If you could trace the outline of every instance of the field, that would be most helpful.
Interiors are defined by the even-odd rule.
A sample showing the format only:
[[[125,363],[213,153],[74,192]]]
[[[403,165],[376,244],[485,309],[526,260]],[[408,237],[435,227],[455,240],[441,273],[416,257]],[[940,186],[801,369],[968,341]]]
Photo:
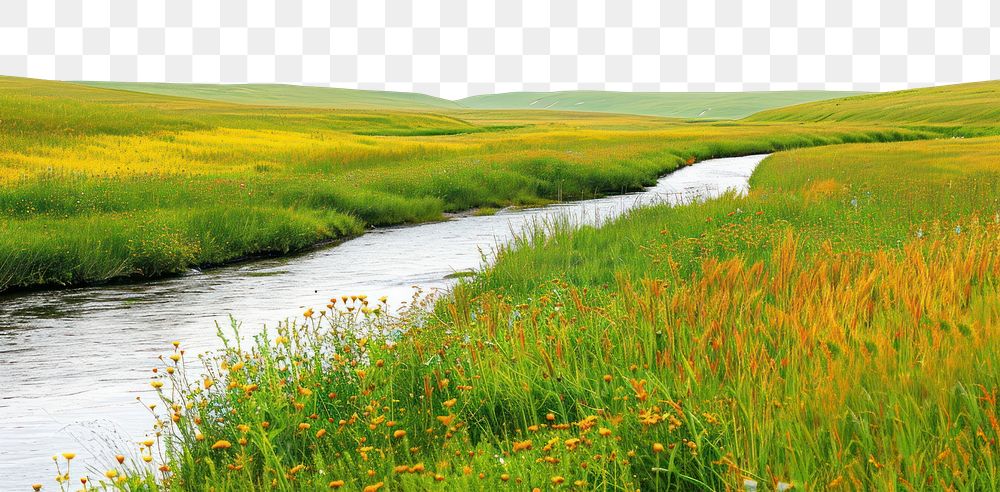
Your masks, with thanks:
[[[464,107],[452,101],[416,93],[406,93],[273,84],[254,84],[232,85],[108,82],[83,82],[88,86],[170,96],[243,104],[359,110],[384,110],[389,109],[423,111],[457,110]]]
[[[7,205],[5,228],[37,227],[52,244],[72,244],[85,220],[95,221],[86,238],[175,237],[177,242],[152,251],[193,250],[181,265],[200,264],[209,250],[222,262],[242,244],[241,254],[260,253],[274,238],[303,237],[303,244],[355,233],[367,225],[436,220],[445,211],[589,196],[637,188],[660,174],[698,159],[775,151],[753,175],[750,194],[684,206],[643,208],[599,228],[543,223],[499,254],[497,262],[427,307],[390,316],[376,293],[342,293],[250,341],[224,330],[225,349],[196,360],[181,341],[167,347],[150,382],[163,399],[152,408],[157,436],[134,449],[119,449],[121,466],[108,470],[102,483],[125,490],[424,490],[741,490],[755,482],[763,490],[991,490],[1000,480],[1000,366],[1000,143],[995,120],[997,83],[804,105],[735,122],[690,122],[633,116],[546,112],[365,113],[296,108],[248,107],[85,88],[92,107],[59,85],[40,98],[40,82],[5,79],[0,105],[5,126],[10,204],[29,203],[39,211],[14,217],[21,205]],[[823,104],[851,106],[833,119],[820,116]],[[245,210],[262,210],[253,228],[226,228],[247,221]],[[38,266],[58,259],[39,242]],[[68,475],[66,457],[56,457],[59,473]],[[67,199],[45,192],[65,185]],[[880,103],[885,119],[867,119]],[[127,230],[146,219],[156,227]],[[76,118],[72,131],[55,123]],[[258,237],[268,226],[287,230]],[[0,253],[24,247],[10,241]]]
[[[154,277],[254,256],[282,254],[362,233],[365,227],[439,220],[444,212],[582,198],[637,189],[690,159],[763,152],[817,144],[927,138],[941,130],[771,123],[736,125],[726,122],[691,123],[635,116],[548,112],[456,111],[436,113],[346,110],[242,105],[89,87],[83,85],[0,77],[0,285],[0,291],[51,285],[74,285],[137,277]]]
[[[497,264],[435,306],[434,316],[412,313],[396,320],[380,313],[381,301],[353,296],[336,298],[241,349],[234,346],[210,359],[204,375],[188,374],[182,351],[167,353],[153,384],[161,389],[166,407],[159,420],[174,420],[177,430],[147,450],[156,454],[169,442],[164,469],[138,463],[123,468],[121,485],[140,488],[162,478],[173,488],[208,483],[221,490],[347,488],[483,490],[501,488],[642,490],[737,489],[750,479],[769,491],[782,483],[809,490],[987,490],[1000,480],[998,441],[1000,220],[998,202],[1000,138],[838,146],[781,153],[762,163],[751,194],[687,207],[642,209],[604,228],[575,230],[553,224],[505,252]]]
[[[575,111],[619,113],[689,119],[701,118],[722,119],[739,119],[761,111],[804,103],[851,96],[858,94],[849,92],[809,91],[726,93],[633,93],[598,91],[567,91],[563,92],[538,93],[524,92],[475,96],[457,101],[467,108],[487,109]]]
[[[522,92],[474,96],[455,101],[419,94],[274,84],[254,84],[232,85],[107,82],[82,82],[88,86],[153,94],[241,104],[354,110],[455,111],[466,109],[572,111],[615,113],[690,119],[739,119],[764,110],[810,102],[856,95],[851,92],[805,91],[738,93],[628,93],[601,91],[573,91],[542,93]]]

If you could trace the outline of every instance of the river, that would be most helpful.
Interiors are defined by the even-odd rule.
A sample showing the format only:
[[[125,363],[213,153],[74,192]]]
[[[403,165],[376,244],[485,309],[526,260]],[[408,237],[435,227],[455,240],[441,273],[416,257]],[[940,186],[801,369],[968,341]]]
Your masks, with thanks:
[[[78,453],[73,476],[81,477],[80,465],[87,464],[101,470],[109,468],[115,452],[135,449],[134,441],[141,440],[153,424],[149,413],[135,397],[156,401],[148,382],[158,355],[170,353],[172,340],[179,340],[191,354],[219,347],[215,323],[228,324],[229,314],[241,320],[246,336],[281,319],[299,315],[307,307],[322,307],[332,295],[365,293],[372,297],[387,295],[396,304],[411,297],[415,285],[427,291],[448,289],[450,274],[479,268],[498,244],[503,244],[534,221],[560,215],[581,223],[604,222],[638,206],[667,202],[675,204],[712,197],[729,190],[746,191],[753,170],[765,155],[703,161],[671,173],[643,192],[528,209],[510,209],[491,216],[463,216],[442,222],[374,230],[339,245],[291,257],[252,262],[141,283],[44,291],[0,297],[0,490],[29,490],[29,483],[41,482],[55,489],[52,455],[67,451]]]

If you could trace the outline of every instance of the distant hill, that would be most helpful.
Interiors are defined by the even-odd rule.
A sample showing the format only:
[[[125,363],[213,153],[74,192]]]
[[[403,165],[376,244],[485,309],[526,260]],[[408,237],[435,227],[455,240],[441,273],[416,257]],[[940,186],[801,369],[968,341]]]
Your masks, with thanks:
[[[287,106],[368,110],[373,109],[412,110],[434,111],[463,109],[460,105],[452,101],[424,94],[276,84],[241,84],[237,85],[121,82],[79,82],[89,86],[146,93],[252,105]]]
[[[993,125],[1000,120],[1000,81],[988,81],[863,95],[841,99],[810,103],[769,110],[754,115],[748,120],[757,121],[794,121],[813,122],[824,121],[895,124],[900,122],[913,123],[958,123],[971,124],[986,123]]]
[[[605,112],[680,118],[739,119],[764,110],[815,101],[846,97],[860,94],[856,92],[805,91],[725,93],[644,93],[589,91],[567,91],[550,93],[522,92],[475,96],[459,100],[459,104],[469,108],[484,109],[524,109]]]

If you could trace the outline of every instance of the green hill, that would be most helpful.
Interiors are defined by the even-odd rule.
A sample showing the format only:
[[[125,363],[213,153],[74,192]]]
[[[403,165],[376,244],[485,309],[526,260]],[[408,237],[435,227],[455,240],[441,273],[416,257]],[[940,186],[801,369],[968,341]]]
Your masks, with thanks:
[[[989,81],[855,96],[847,98],[809,103],[761,112],[750,117],[750,121],[798,121],[815,122],[822,121],[872,123],[900,123],[968,124],[985,123],[992,125],[1000,120],[1000,81]]]
[[[804,91],[728,93],[641,93],[594,91],[566,91],[549,93],[531,92],[521,92],[474,96],[456,101],[465,107],[480,109],[527,109],[623,113],[628,114],[681,118],[739,119],[764,110],[810,102],[859,94],[852,92]]]
[[[460,105],[452,101],[423,94],[307,86],[272,84],[247,84],[235,85],[112,82],[80,82],[90,86],[146,93],[252,105],[313,107],[320,108],[357,109],[431,110],[462,109]]]

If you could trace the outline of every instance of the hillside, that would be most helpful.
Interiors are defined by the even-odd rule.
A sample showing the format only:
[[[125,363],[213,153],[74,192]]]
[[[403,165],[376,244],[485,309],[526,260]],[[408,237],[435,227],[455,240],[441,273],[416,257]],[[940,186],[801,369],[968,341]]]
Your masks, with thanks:
[[[232,85],[112,82],[80,82],[88,86],[225,102],[256,105],[351,109],[437,110],[462,109],[455,102],[423,94],[307,86],[272,84],[254,84]]]
[[[995,124],[1000,118],[1000,81],[989,81],[855,96],[842,99],[813,102],[761,112],[750,117],[749,121],[792,121],[815,122],[824,121],[870,123],[932,123],[969,124],[984,123]]]
[[[456,101],[465,107],[480,109],[538,109],[568,111],[605,112],[677,118],[739,119],[764,110],[859,94],[848,92],[806,91],[728,93],[641,93],[594,91],[566,91],[549,93],[533,92],[520,92],[474,96]]]

